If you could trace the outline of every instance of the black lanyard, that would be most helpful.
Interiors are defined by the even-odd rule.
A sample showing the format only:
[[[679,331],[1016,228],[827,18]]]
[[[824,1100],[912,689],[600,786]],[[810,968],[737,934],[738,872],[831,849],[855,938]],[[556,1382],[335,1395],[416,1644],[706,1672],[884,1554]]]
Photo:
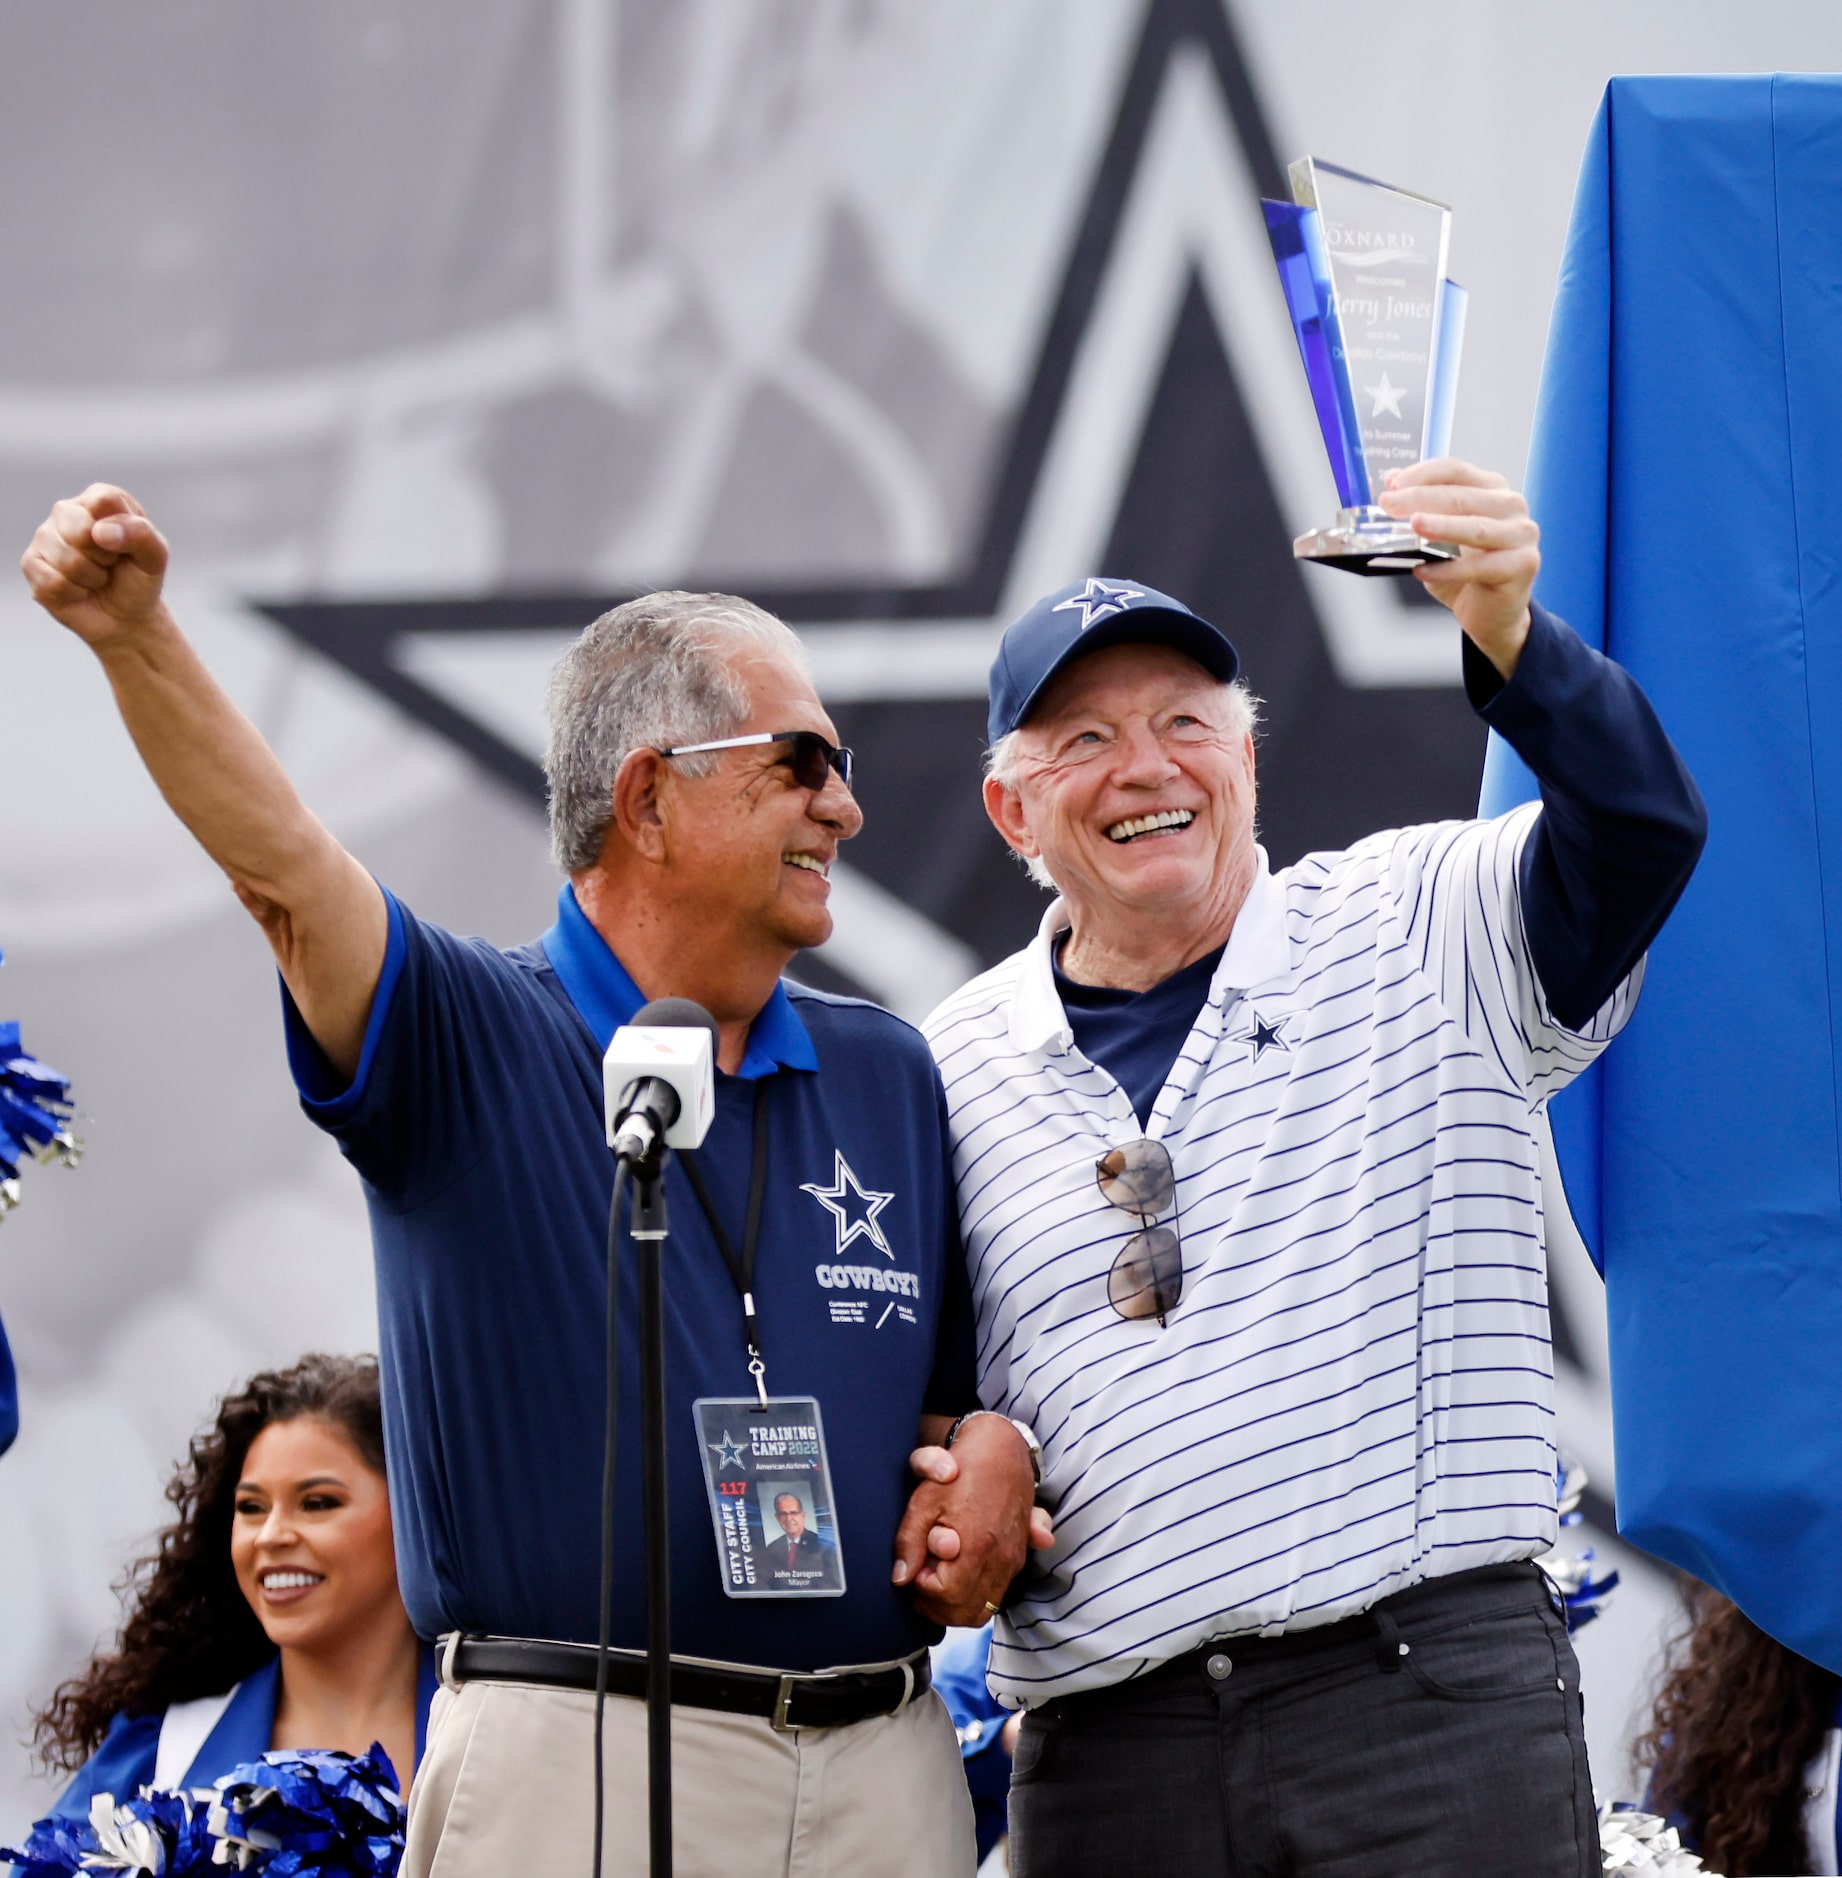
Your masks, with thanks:
[[[756,1080],[753,1107],[752,1154],[744,1239],[739,1258],[715,1208],[692,1151],[680,1149],[679,1158],[742,1301],[749,1372],[755,1381],[761,1410],[769,1405],[764,1383],[765,1367],[758,1349],[758,1327],[752,1288],[767,1173],[768,1117],[768,1078],[764,1076]]]

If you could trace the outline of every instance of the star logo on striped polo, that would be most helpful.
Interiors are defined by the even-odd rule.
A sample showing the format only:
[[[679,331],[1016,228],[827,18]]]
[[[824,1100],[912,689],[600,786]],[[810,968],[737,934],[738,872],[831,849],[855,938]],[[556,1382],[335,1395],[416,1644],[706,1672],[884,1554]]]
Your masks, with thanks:
[[[1289,1045],[1280,1032],[1289,1018],[1283,1017],[1269,1023],[1256,1010],[1253,1014],[1253,1028],[1250,1040],[1253,1047],[1254,1060],[1257,1061],[1268,1047],[1274,1047],[1289,1053]]]
[[[809,1194],[832,1214],[836,1231],[836,1256],[840,1257],[857,1238],[863,1237],[892,1260],[895,1253],[877,1223],[878,1214],[894,1199],[893,1193],[865,1189],[841,1152],[835,1149],[834,1184],[829,1187],[802,1182],[801,1190]]]
[[[1052,611],[1081,610],[1080,630],[1084,631],[1099,621],[1126,610],[1132,601],[1146,596],[1144,590],[1131,588],[1129,583],[1090,577],[1086,580],[1084,591],[1058,604]]]

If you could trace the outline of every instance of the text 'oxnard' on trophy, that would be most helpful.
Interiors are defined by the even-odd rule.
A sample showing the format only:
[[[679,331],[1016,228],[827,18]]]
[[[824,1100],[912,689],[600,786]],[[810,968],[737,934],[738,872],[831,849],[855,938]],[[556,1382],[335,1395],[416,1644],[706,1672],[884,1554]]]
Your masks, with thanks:
[[[1367,575],[1400,575],[1421,564],[1454,558],[1455,550],[1421,536],[1375,504],[1387,470],[1448,454],[1467,294],[1445,276],[1451,217],[1448,206],[1307,156],[1290,166],[1293,202],[1263,201],[1266,222],[1297,342],[1342,505],[1334,522],[1295,540],[1294,556]]]

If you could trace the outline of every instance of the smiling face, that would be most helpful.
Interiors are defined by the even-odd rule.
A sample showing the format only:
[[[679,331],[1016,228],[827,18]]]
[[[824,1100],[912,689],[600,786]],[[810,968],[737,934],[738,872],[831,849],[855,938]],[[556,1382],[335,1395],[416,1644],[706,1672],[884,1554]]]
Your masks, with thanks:
[[[357,1630],[383,1622],[409,1624],[398,1593],[387,1485],[335,1423],[308,1416],[268,1425],[251,1444],[237,1485],[231,1540],[232,1561],[238,1584],[270,1640],[281,1648],[317,1650]]]
[[[840,843],[858,833],[864,819],[855,799],[831,769],[821,790],[800,787],[788,766],[789,746],[783,743],[722,751],[708,776],[685,775],[681,763],[667,763],[658,807],[667,839],[666,864],[674,873],[674,887],[692,913],[748,942],[776,944],[790,950],[823,944],[832,931],[827,877]],[[731,735],[810,729],[836,745],[838,735],[805,674],[790,661],[767,651],[739,652],[733,666],[747,689],[751,705],[745,721]]]
[[[775,1513],[777,1521],[786,1535],[795,1540],[803,1536],[805,1529],[805,1513],[803,1505],[797,1497],[789,1494],[783,1494],[775,1501]]]
[[[1253,738],[1237,727],[1229,689],[1184,654],[1156,643],[1111,646],[1077,660],[1060,673],[1019,733],[1012,788],[991,777],[986,784],[987,810],[1007,841],[1023,856],[1040,856],[1069,907],[1075,931],[1116,929],[1154,921],[1168,933],[1219,943],[1253,876],[1255,788]]]

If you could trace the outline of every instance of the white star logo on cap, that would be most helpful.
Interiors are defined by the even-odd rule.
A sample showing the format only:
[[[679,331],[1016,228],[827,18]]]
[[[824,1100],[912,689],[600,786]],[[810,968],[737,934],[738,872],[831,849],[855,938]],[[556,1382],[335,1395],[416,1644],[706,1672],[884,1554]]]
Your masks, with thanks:
[[[1128,583],[1088,577],[1084,591],[1058,604],[1052,611],[1081,610],[1080,630],[1084,631],[1099,621],[1126,610],[1132,601],[1146,596],[1145,590],[1131,588]]]
[[[877,1216],[892,1200],[894,1195],[864,1188],[840,1151],[835,1151],[834,1184],[829,1188],[813,1183],[802,1184],[801,1190],[812,1196],[833,1215],[836,1232],[836,1256],[840,1257],[852,1242],[861,1236],[891,1259],[894,1253],[877,1221]]]

